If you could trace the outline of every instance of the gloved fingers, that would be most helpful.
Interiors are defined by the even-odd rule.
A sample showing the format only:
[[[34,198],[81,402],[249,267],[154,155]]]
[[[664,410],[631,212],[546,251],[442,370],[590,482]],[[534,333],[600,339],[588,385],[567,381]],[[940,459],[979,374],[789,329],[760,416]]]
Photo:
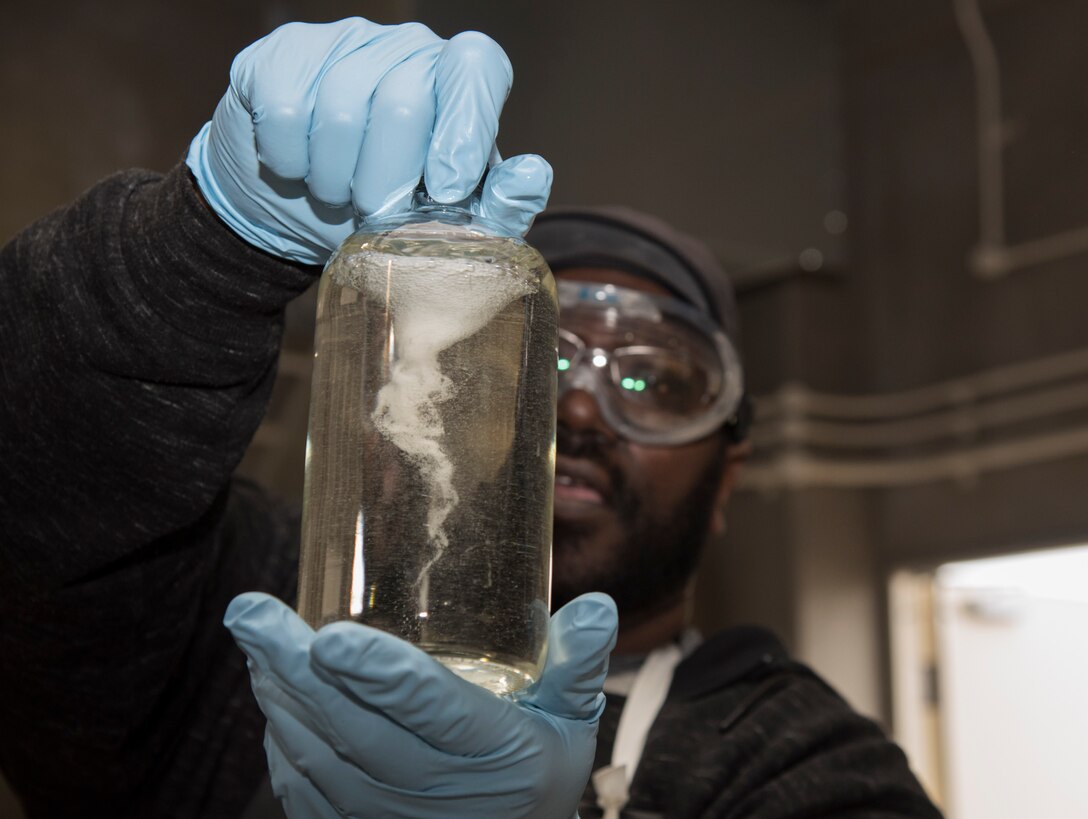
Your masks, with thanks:
[[[316,678],[310,666],[310,648],[315,633],[293,610],[274,597],[262,593],[250,592],[235,597],[228,607],[224,621],[238,645],[248,658],[253,691],[266,717],[272,719],[267,706],[276,701],[280,710],[287,708],[298,714],[312,713],[318,729],[330,727],[325,711],[344,700],[333,687]],[[335,741],[335,733],[325,741]]]
[[[264,671],[269,671],[274,663],[278,670],[288,667],[294,669],[305,668],[308,664],[309,647],[314,637],[314,631],[287,605],[271,595],[260,592],[248,592],[237,595],[228,605],[223,621],[243,650]]]
[[[524,717],[512,703],[458,677],[415,646],[386,633],[347,622],[330,624],[320,631],[311,648],[311,661],[321,674],[336,679],[343,689],[438,750],[448,754],[481,757],[494,752],[498,747],[515,742],[525,727]]]
[[[317,787],[298,770],[274,738],[270,730],[265,731],[264,745],[273,793],[280,801],[287,815],[293,817],[332,817],[341,815],[324,796]]]
[[[231,87],[252,118],[258,154],[263,164],[276,174],[287,179],[303,179],[309,171],[309,140],[314,104],[321,79],[329,66],[381,36],[387,28],[358,17],[325,24],[292,23],[282,26],[242,51],[234,61],[231,71]]]
[[[438,753],[423,741],[365,704],[353,700],[337,687],[315,675],[310,662],[310,647],[315,634],[292,609],[273,597],[259,593],[248,593],[235,598],[229,607],[225,620],[236,641],[250,659],[254,694],[271,727],[276,726],[285,740],[293,739],[292,748],[300,753],[306,752],[308,741],[321,742],[343,757],[356,761],[368,760],[369,772],[383,781],[396,782],[406,774],[416,777],[438,769],[435,758]],[[304,735],[300,739],[295,725],[305,725]],[[405,770],[404,760],[413,761]],[[380,752],[375,753],[375,741]]]
[[[351,184],[369,118],[371,97],[386,67],[368,58],[368,49],[349,55],[331,67],[321,81],[314,104],[312,122],[308,136],[308,168],[306,182],[311,193],[320,201],[336,205],[348,204],[351,199]]]
[[[385,747],[380,738],[368,744],[367,762],[385,756],[400,763],[399,782],[390,782],[371,775],[365,766],[358,766],[355,760],[346,760],[314,735],[306,738],[307,727],[286,715],[284,719],[269,720],[265,744],[274,784],[280,780],[309,806],[320,807],[326,804],[328,812],[291,814],[305,816],[400,816],[421,819],[428,817],[478,816],[494,814],[499,805],[488,800],[502,795],[503,784],[494,771],[472,771],[473,762],[465,766],[458,765],[459,760],[441,770],[418,769],[411,758],[398,757],[395,750]],[[453,806],[466,801],[476,806],[461,813]],[[279,787],[273,791],[279,796]]]
[[[425,167],[425,176],[428,193],[437,201],[450,203],[464,200],[472,193],[483,174],[497,136],[501,111],[510,90],[513,78],[512,67],[504,51],[494,40],[478,32],[464,32],[450,39],[439,56],[436,69],[437,116]]]
[[[418,182],[434,117],[434,84],[433,65],[445,41],[419,23],[385,28],[381,36],[375,37],[362,48],[344,55],[328,67],[320,82],[310,131],[308,184],[312,193],[321,200],[345,205],[352,200],[352,185],[360,180],[360,154],[372,129],[385,130],[389,119],[409,121],[416,132],[407,140],[397,139],[379,142],[379,170],[382,160],[396,166],[402,165],[406,153]],[[391,77],[403,74],[404,67],[410,68],[408,82],[401,82],[397,98],[390,102],[381,89]],[[367,181],[374,190],[385,192],[387,188],[382,176]]]
[[[376,89],[371,106],[370,125],[363,141],[352,185],[353,202],[359,214],[377,216],[409,208],[412,194],[422,177],[425,159],[436,117],[435,63],[442,47],[437,46],[421,52],[390,70]]]
[[[411,789],[423,782],[436,786],[442,783],[450,762],[445,755],[390,719],[322,680],[321,685],[331,688],[331,696],[322,698],[323,703],[319,706],[309,692],[300,693],[277,678],[255,672],[254,677],[254,692],[267,719],[269,730],[274,732],[281,747],[301,765],[316,754],[324,757],[326,753],[388,787]],[[311,775],[310,767],[303,771],[316,782],[323,775],[320,770]],[[331,794],[336,791],[336,784],[321,787]]]
[[[479,214],[498,223],[517,235],[524,235],[537,215],[546,207],[552,184],[553,175],[551,165],[540,156],[531,154],[512,157],[493,166],[486,177],[479,205]]]
[[[305,791],[305,782],[334,808],[336,813],[323,813],[319,816],[345,815],[367,801],[368,792],[376,783],[358,759],[344,757],[328,744],[325,737],[318,735],[289,709],[282,708],[278,697],[272,696],[267,701],[266,752],[271,762],[274,757],[279,760],[277,776],[294,783],[296,791]],[[369,756],[386,755],[397,760],[396,749],[371,749]],[[410,771],[414,767],[408,759],[399,758],[401,765]],[[423,783],[426,772],[421,772],[419,781]]]
[[[615,604],[607,594],[595,592],[580,596],[566,605],[553,615],[549,627],[548,653],[541,677],[520,700],[552,715],[569,720],[593,721],[599,717],[604,701],[601,691],[607,671],[609,655],[615,644],[618,620]]]

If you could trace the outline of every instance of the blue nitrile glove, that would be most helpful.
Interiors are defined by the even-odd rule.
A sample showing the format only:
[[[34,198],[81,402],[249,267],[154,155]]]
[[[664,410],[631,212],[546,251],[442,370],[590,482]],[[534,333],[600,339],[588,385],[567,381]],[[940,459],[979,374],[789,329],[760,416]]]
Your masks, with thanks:
[[[445,203],[462,201],[472,194],[491,158],[498,159],[495,143],[500,113],[513,81],[510,61],[497,43],[479,32],[465,32],[445,41],[420,24],[381,26],[357,17],[330,24],[286,24],[242,51],[232,64],[230,85],[213,116],[191,143],[187,161],[209,206],[243,239],[266,251],[291,260],[320,264],[355,229],[359,215],[383,215],[406,209],[423,173],[431,197]],[[475,210],[517,234],[523,234],[546,203],[551,183],[551,166],[537,155],[524,155],[494,165]]]
[[[383,632],[351,622],[333,623],[315,633],[285,604],[262,593],[245,593],[231,602],[224,621],[248,658],[254,693],[268,721],[265,744],[274,791],[291,817],[411,817],[417,819],[460,817],[567,819],[574,816],[593,763],[598,719],[605,701],[601,690],[616,632],[617,613],[610,597],[596,592],[577,598],[551,617],[547,663],[539,681],[514,701],[503,699],[456,676],[414,646]]]

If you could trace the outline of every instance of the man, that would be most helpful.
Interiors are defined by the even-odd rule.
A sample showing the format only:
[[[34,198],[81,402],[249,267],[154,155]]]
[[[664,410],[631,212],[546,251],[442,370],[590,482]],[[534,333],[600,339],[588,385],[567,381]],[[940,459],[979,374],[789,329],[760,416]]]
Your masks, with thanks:
[[[582,259],[560,275],[586,280],[564,296],[588,323],[567,325],[568,339],[618,363],[626,352],[593,326],[597,308],[580,302],[583,291],[609,281],[636,293],[681,296],[661,314],[689,322],[700,374],[724,376],[708,418],[719,425],[685,441],[670,436],[678,412],[697,415],[687,393],[670,405],[652,379],[670,372],[647,369],[628,376],[651,388],[639,414],[606,397],[611,387],[573,355],[562,403],[556,545],[557,603],[571,599],[552,619],[548,662],[539,684],[518,702],[503,701],[445,672],[425,655],[388,636],[352,623],[311,631],[279,600],[294,600],[297,518],[256,488],[230,478],[264,410],[274,372],[283,306],[312,282],[314,268],[354,227],[355,215],[399,211],[422,173],[433,196],[454,202],[471,194],[487,163],[510,80],[509,62],[496,44],[474,33],[443,41],[419,25],[385,27],[352,19],[324,26],[286,26],[238,55],[227,94],[181,165],[165,176],[135,172],[112,177],[17,237],[0,255],[3,408],[0,577],[0,765],[33,816],[261,816],[263,778],[291,816],[426,816],[569,817],[590,773],[606,658],[614,642],[615,610],[609,597],[589,593],[616,568],[633,563],[636,580],[613,583],[624,623],[622,648],[639,668],[629,697],[651,716],[675,666],[673,683],[632,785],[630,809],[680,815],[932,815],[896,750],[762,637],[711,641],[684,659],[682,599],[697,543],[713,524],[744,451],[738,424],[729,315],[656,264],[631,272],[621,255]],[[478,207],[510,232],[523,232],[547,199],[551,171],[538,157],[515,157],[490,168]],[[688,361],[664,334],[627,347],[661,347],[667,366]],[[705,767],[684,771],[679,788],[660,789],[685,758]],[[249,674],[220,624],[222,613],[248,660]],[[821,742],[804,713],[812,707],[828,727]],[[638,746],[640,731],[621,728],[617,747]],[[838,749],[875,751],[876,764]],[[696,330],[722,345],[701,350]],[[659,734],[684,727],[663,746]]]
[[[724,509],[750,446],[744,441],[748,418],[737,351],[738,325],[733,293],[727,277],[705,246],[651,217],[620,208],[545,212],[527,237],[546,257],[558,280],[562,300],[553,584],[558,605],[591,588],[608,592],[618,604],[619,636],[605,688],[608,698],[599,733],[593,781],[579,809],[584,819],[610,807],[630,817],[939,816],[911,774],[901,753],[875,725],[857,715],[811,671],[789,659],[779,642],[764,629],[731,628],[703,642],[689,629],[687,598],[706,537],[724,531]]]

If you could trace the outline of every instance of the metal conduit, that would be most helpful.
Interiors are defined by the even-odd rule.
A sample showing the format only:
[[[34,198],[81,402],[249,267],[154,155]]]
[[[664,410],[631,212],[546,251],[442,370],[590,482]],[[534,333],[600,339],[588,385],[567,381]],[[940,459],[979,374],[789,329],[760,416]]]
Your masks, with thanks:
[[[1006,394],[1039,387],[1048,384],[1088,377],[1088,348],[1030,361],[992,369],[967,377],[940,382],[917,389],[872,395],[848,395],[820,392],[796,383],[785,384],[774,394],[757,397],[758,423],[784,417],[816,417],[835,420],[870,421],[902,419],[962,406]]]
[[[953,452],[913,458],[844,460],[815,457],[802,452],[785,451],[766,461],[752,463],[743,471],[739,488],[766,492],[787,489],[818,487],[851,488],[884,488],[947,481],[970,483],[983,473],[1088,454],[1088,427],[1058,433],[1034,435],[1011,441],[971,447]]]
[[[879,395],[837,395],[813,391],[796,384],[785,386],[774,395],[757,399],[757,419],[752,431],[755,454],[742,479],[741,488],[764,490],[820,486],[861,488],[899,486],[946,480],[968,482],[985,472],[1088,454],[1088,353],[1087,349],[1005,367],[909,391]],[[910,447],[926,446],[930,452],[910,453]]]
[[[1003,126],[1001,106],[1000,73],[996,50],[987,30],[977,0],[952,0],[955,16],[971,60],[975,77],[977,118],[979,197],[979,240],[970,257],[969,264],[975,274],[984,278],[995,278],[1020,269],[1088,252],[1088,227],[1074,229],[1011,246],[1006,244],[1005,227],[1003,156]]]

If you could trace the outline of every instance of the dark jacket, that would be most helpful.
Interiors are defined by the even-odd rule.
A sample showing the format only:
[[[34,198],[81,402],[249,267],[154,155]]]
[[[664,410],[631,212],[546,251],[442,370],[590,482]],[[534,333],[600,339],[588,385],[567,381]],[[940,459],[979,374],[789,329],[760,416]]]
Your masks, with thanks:
[[[810,669],[791,660],[779,642],[765,629],[738,626],[719,633],[703,643],[677,666],[667,699],[649,733],[624,814],[625,819],[679,818],[785,819],[789,817],[871,817],[875,819],[940,816],[909,769],[904,753],[872,722],[858,715]],[[624,699],[610,695],[601,723],[594,769],[608,764]],[[600,816],[591,784],[580,809],[582,819]]]

